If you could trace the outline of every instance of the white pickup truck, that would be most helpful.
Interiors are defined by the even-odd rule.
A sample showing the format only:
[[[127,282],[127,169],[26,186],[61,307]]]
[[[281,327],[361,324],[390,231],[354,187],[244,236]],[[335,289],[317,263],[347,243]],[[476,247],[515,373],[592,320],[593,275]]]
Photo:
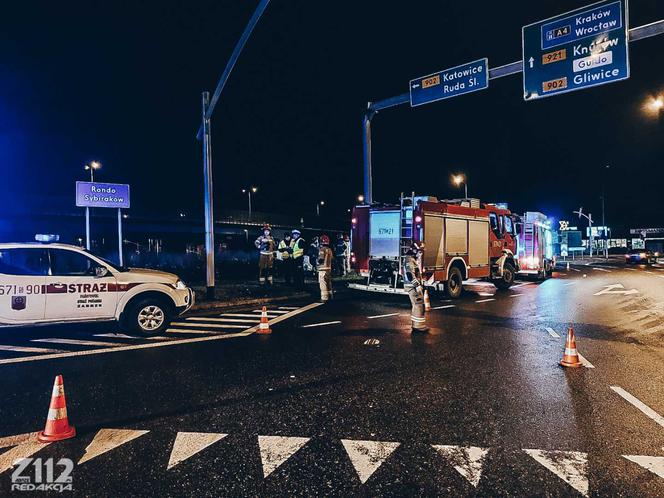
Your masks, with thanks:
[[[154,335],[163,332],[168,326],[172,318],[186,312],[194,303],[194,292],[175,275],[159,271],[119,267],[76,246],[61,244],[23,243],[2,243],[0,247],[0,326],[28,326],[44,324],[102,321],[117,321],[125,331],[142,335]]]

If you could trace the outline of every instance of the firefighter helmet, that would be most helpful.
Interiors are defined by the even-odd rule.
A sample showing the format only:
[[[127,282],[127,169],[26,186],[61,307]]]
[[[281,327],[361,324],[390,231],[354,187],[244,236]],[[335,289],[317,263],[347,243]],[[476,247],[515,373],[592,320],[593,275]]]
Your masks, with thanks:
[[[324,245],[328,245],[330,244],[330,240],[328,236],[324,234],[323,234],[320,239],[322,244]]]

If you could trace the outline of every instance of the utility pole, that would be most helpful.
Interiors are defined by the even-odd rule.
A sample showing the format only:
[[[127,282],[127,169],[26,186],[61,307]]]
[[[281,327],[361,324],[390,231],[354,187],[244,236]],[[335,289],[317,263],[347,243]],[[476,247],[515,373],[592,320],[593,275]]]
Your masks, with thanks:
[[[592,226],[593,222],[591,212],[587,215],[582,212],[582,207],[577,211],[573,211],[574,214],[578,214],[580,219],[582,216],[588,220],[589,228],[589,254],[591,258],[593,254],[593,246],[594,238],[592,230]]]

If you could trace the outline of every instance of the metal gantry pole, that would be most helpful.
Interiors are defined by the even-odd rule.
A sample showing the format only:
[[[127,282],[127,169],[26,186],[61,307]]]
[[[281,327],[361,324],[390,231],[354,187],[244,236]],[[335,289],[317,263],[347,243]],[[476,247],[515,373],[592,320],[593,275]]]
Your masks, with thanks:
[[[210,101],[210,96],[209,92],[202,92],[202,99],[203,148],[204,182],[204,198],[205,232],[206,270],[206,295],[208,299],[214,299],[215,293],[215,266],[214,219],[212,165],[212,161],[210,119],[208,116],[208,109]]]
[[[405,93],[369,104],[363,118],[364,168],[364,194],[368,204],[372,203],[372,174],[371,141],[370,128],[372,118],[378,111],[400,105],[406,104],[410,102],[410,93]],[[648,24],[633,28],[629,30],[629,41],[632,42],[664,34],[664,19]],[[523,71],[523,61],[521,60],[515,62],[489,69],[489,79],[495,79],[510,75],[519,73]],[[660,112],[660,121],[664,115],[664,108]]]

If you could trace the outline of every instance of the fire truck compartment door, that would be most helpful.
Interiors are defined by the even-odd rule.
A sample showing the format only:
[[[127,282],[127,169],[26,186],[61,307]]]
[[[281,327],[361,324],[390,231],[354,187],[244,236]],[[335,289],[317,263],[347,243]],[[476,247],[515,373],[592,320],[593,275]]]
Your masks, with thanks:
[[[400,234],[400,222],[399,211],[372,211],[370,214],[370,256],[373,258],[398,258],[399,254]]]
[[[462,219],[446,218],[445,241],[445,252],[449,255],[458,255],[467,254],[468,220]]]
[[[426,268],[442,267],[444,262],[443,245],[443,216],[424,215],[424,235],[425,249],[423,255],[423,266]]]
[[[482,221],[469,221],[469,263],[470,267],[485,266],[489,264],[489,226],[488,222]]]

